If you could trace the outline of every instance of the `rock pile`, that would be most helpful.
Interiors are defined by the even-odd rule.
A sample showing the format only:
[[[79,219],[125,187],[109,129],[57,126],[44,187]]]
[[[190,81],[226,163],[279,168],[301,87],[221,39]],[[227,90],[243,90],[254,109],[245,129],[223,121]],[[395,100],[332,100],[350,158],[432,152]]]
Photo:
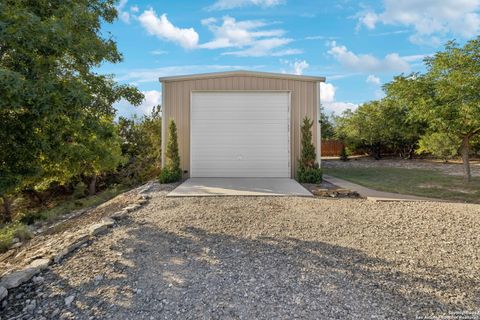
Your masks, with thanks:
[[[137,210],[147,203],[150,197],[147,193],[149,189],[148,186],[140,190],[138,199],[132,204],[130,204],[121,210],[116,212],[96,223],[88,226],[74,233],[66,231],[63,234],[63,240],[59,243],[52,244],[51,246],[46,245],[23,259],[27,262],[27,265],[17,270],[13,270],[3,275],[0,280],[0,301],[4,300],[8,295],[8,290],[19,286],[31,280],[37,283],[43,281],[42,277],[37,275],[53,263],[59,264],[66,256],[82,246],[86,246],[96,237],[105,233],[111,228],[115,226],[115,220],[125,219],[128,214]],[[65,299],[65,304],[72,303],[74,296]],[[35,310],[35,299],[28,305]]]

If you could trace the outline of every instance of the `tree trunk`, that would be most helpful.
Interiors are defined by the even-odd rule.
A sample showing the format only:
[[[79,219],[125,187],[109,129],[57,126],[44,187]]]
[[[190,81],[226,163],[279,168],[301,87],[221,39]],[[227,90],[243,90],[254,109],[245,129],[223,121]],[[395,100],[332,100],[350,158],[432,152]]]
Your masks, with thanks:
[[[464,179],[467,183],[471,181],[471,173],[469,161],[469,142],[470,138],[471,137],[467,136],[463,138],[462,143],[460,149],[460,151],[462,158],[464,169]]]
[[[88,189],[89,195],[90,196],[91,196],[95,195],[96,191],[96,177],[95,173],[91,178]]]
[[[42,196],[40,192],[39,192],[34,189],[32,189],[32,192],[35,198],[36,196],[37,200],[38,198],[39,204],[43,206],[45,203],[45,201]]]
[[[415,151],[415,147],[413,146],[411,146],[408,153],[408,160],[412,160],[414,157]]]
[[[4,210],[3,219],[4,222],[11,222],[12,220],[11,203],[10,199],[6,196],[2,196],[3,202],[3,206]]]

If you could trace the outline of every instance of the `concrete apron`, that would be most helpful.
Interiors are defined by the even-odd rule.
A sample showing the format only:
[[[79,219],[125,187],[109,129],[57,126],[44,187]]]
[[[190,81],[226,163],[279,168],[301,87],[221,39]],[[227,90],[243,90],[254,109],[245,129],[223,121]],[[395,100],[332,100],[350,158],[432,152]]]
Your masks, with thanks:
[[[190,178],[168,194],[167,197],[193,197],[216,196],[291,196],[314,197],[311,193],[301,185],[293,179],[283,178]]]

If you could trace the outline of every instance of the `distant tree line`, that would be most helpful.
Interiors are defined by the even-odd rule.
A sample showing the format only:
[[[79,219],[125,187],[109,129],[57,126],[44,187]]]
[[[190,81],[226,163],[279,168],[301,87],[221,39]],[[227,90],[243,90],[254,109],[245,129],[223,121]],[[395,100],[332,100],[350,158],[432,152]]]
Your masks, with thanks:
[[[472,154],[480,152],[480,36],[460,46],[454,41],[447,42],[444,50],[424,59],[426,66],[426,72],[398,76],[384,86],[385,98],[360,105],[355,111],[348,110],[338,117],[324,117],[323,122],[327,122],[328,135],[344,140],[347,146],[352,151],[366,153],[379,160],[384,154],[393,154],[405,158],[411,158],[416,154],[429,154],[442,159],[447,160],[460,155],[464,166],[465,180],[470,181],[471,177],[469,159]]]

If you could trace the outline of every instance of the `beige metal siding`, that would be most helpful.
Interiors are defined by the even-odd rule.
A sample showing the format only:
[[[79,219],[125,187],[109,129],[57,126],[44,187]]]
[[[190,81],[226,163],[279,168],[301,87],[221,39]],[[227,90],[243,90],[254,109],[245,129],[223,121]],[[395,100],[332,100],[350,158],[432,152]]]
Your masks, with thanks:
[[[190,171],[190,94],[192,90],[246,90],[250,91],[261,90],[286,90],[291,91],[291,173],[294,178],[301,147],[300,136],[300,128],[303,118],[307,116],[314,121],[314,125],[312,129],[313,141],[316,147],[317,139],[316,121],[317,117],[317,82],[313,81],[271,78],[266,77],[244,76],[227,76],[204,79],[197,79],[174,81],[167,81],[163,83],[163,97],[164,101],[163,114],[167,124],[170,119],[174,119],[177,125],[178,133],[178,139],[182,170]],[[168,131],[167,126],[163,126],[162,131],[163,137],[166,137]],[[162,159],[165,157],[162,149]]]

